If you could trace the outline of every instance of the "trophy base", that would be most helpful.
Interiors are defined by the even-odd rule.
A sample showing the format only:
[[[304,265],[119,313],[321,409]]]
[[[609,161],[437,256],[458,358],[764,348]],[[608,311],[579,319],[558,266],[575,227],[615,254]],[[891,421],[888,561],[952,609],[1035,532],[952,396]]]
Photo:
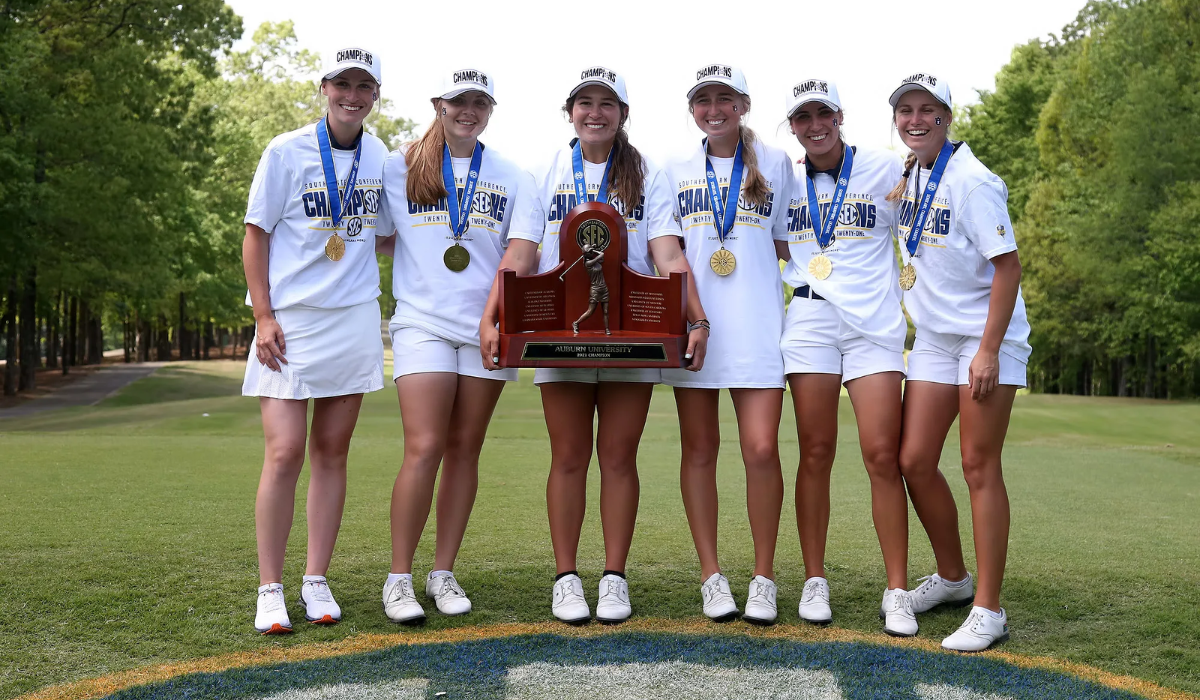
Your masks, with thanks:
[[[535,367],[583,368],[606,367],[637,368],[678,368],[686,365],[687,336],[633,331],[614,331],[610,336],[601,331],[582,331],[577,334],[567,330],[534,332],[514,334],[500,334],[500,367]]]

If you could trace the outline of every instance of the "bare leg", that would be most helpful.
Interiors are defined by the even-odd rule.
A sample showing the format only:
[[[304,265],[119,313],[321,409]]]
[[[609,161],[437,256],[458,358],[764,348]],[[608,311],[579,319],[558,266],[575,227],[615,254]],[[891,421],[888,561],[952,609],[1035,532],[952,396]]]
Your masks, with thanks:
[[[458,385],[458,374],[446,372],[429,372],[401,376],[396,382],[404,435],[403,461],[392,490],[391,507],[392,554],[391,573],[411,573],[414,555],[427,520],[432,501],[438,467],[446,450],[447,434]]]
[[[720,571],[717,556],[717,538],[718,500],[716,484],[716,465],[720,444],[719,419],[719,391],[710,389],[674,388],[680,427],[681,455],[680,486],[686,514],[701,566],[701,582]]]
[[[747,478],[747,504],[755,554],[755,574],[774,580],[773,566],[783,499],[783,481],[778,446],[778,430],[781,418],[783,389],[731,389],[731,394],[738,421],[741,450]]]
[[[451,570],[462,542],[477,492],[479,460],[488,425],[505,382],[500,380],[486,379],[459,375],[457,391],[450,421],[437,497],[435,570]]]
[[[978,573],[975,605],[999,612],[999,598],[1006,561],[1010,522],[1009,502],[1002,474],[1001,456],[1017,387],[1002,385],[982,401],[972,400],[969,386],[957,387],[959,394],[961,453],[964,475],[970,494]]]
[[[264,463],[256,498],[255,512],[260,578],[260,584],[282,583],[282,571],[287,541],[293,519],[296,484],[303,465],[307,432],[307,401],[259,398],[265,441]]]
[[[922,381],[908,381],[905,386],[900,457],[900,466],[910,498],[931,543],[937,563],[938,574],[948,581],[960,581],[967,575],[958,528],[957,509],[947,481],[938,466],[945,439],[958,412],[959,388],[953,385]]]
[[[586,505],[587,473],[591,457],[593,440],[592,426],[596,403],[597,385],[569,382],[540,384],[545,418],[550,439],[552,459],[547,485],[547,507],[551,537],[556,563],[556,574],[577,569],[577,552]]]
[[[597,388],[598,419],[597,452],[601,476],[600,508],[606,555],[605,569],[624,572],[636,522],[640,490],[636,459],[639,443],[644,429],[653,389],[652,383],[601,382]]]
[[[310,475],[307,503],[308,535],[307,575],[326,575],[329,566],[344,510],[347,480],[347,459],[350,442],[357,420],[362,400],[362,394],[314,399],[314,411],[309,443]]]
[[[840,399],[841,375],[829,374],[797,374],[787,375],[792,394],[800,449],[800,456],[795,488],[796,514],[806,578],[826,576],[824,562],[830,513],[830,476],[835,456],[838,427],[838,404]]]
[[[908,502],[899,465],[902,405],[901,394],[902,375],[898,372],[882,372],[851,380],[846,386],[856,413],[861,453],[871,482],[872,514],[884,561],[889,589],[907,589],[908,523]]]
[[[609,302],[602,302],[602,310],[605,328],[606,335],[611,335],[611,332],[609,322]]]

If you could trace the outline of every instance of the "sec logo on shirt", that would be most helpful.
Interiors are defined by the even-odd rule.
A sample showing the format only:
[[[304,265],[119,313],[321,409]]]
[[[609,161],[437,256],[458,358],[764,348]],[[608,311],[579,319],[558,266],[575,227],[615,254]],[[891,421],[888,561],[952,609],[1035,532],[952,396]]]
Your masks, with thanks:
[[[350,237],[357,237],[362,233],[363,227],[362,221],[360,217],[355,217],[348,220],[347,225],[347,235]]]
[[[378,212],[379,202],[379,194],[377,190],[366,190],[363,195],[363,205],[367,213],[371,214],[375,214]]]

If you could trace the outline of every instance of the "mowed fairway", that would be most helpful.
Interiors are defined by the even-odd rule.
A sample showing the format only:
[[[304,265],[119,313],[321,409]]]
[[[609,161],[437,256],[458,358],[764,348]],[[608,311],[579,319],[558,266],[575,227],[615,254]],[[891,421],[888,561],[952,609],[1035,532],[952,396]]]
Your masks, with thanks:
[[[338,639],[364,632],[423,634],[390,624],[381,612],[380,591],[389,565],[388,500],[402,453],[401,425],[393,390],[369,395],[352,445],[347,512],[329,580],[346,614],[343,624],[326,629],[300,624],[290,637],[261,638],[251,630],[257,582],[253,506],[263,451],[257,401],[238,397],[242,363],[212,362],[167,367],[98,406],[0,422],[0,697],[10,697],[45,686],[150,664],[258,648]],[[1004,598],[1014,633],[1006,651],[1078,661],[1197,694],[1200,689],[1200,405],[1048,396],[1019,396],[1004,460],[1014,520]],[[475,603],[475,613],[451,620],[432,613],[425,629],[547,619],[553,569],[543,496],[550,453],[537,391],[527,373],[504,393],[483,451],[478,502],[455,573]],[[659,387],[640,451],[642,506],[628,570],[635,616],[699,620],[699,571],[678,492],[678,435],[672,394]],[[885,580],[869,512],[869,492],[848,400],[843,399],[828,560],[836,627],[879,633],[878,607]],[[722,416],[720,558],[740,603],[744,601],[752,560],[736,425],[726,396]],[[781,624],[799,625],[796,608],[803,581],[791,493],[798,453],[789,395],[780,437],[787,488],[777,563]],[[600,475],[594,464],[580,562],[591,604],[603,563],[596,495]],[[285,576],[293,622],[304,619],[296,604],[305,551],[303,478]],[[969,565],[973,566],[968,502],[952,434],[941,464],[957,496]],[[910,583],[934,570],[931,552],[915,516],[911,520]],[[937,640],[959,625],[962,611],[921,616],[921,637]],[[432,517],[414,572],[422,579],[432,563]]]

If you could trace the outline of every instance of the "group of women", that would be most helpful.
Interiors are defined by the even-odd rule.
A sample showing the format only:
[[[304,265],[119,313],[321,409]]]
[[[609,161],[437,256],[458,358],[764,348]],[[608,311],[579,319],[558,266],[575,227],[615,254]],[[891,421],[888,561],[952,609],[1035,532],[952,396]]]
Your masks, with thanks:
[[[778,442],[785,383],[791,388],[801,455],[795,490],[797,521],[806,574],[798,616],[815,624],[831,623],[831,594],[824,566],[840,393],[844,385],[853,404],[887,579],[880,610],[887,634],[916,635],[916,615],[940,605],[973,606],[961,628],[942,642],[949,649],[979,651],[1008,637],[1007,619],[999,601],[1010,521],[1000,456],[1016,389],[1024,384],[1029,332],[1019,288],[1020,268],[1002,181],[975,158],[967,144],[948,140],[953,104],[945,82],[925,73],[907,77],[891,95],[895,127],[909,155],[850,146],[843,139],[844,114],[835,84],[814,78],[794,85],[785,118],[806,154],[800,165],[758,139],[744,123],[752,102],[742,71],[719,63],[698,69],[685,103],[705,137],[694,150],[660,168],[648,163],[627,137],[630,102],[622,76],[604,67],[585,68],[565,96],[563,111],[577,136],[531,175],[479,141],[497,104],[494,79],[478,69],[455,70],[431,98],[435,119],[420,139],[392,153],[361,125],[379,97],[379,56],[351,47],[330,58],[320,84],[329,108],[323,119],[274,139],[263,155],[250,194],[243,259],[258,330],[242,393],[260,397],[267,450],[255,508],[261,578],[255,627],[262,633],[291,632],[280,578],[306,440],[310,462],[307,566],[299,596],[308,621],[329,624],[342,617],[325,578],[345,501],[347,451],[363,393],[383,387],[376,251],[394,256],[395,314],[389,323],[405,450],[391,498],[392,563],[382,594],[385,614],[399,623],[426,617],[412,581],[413,558],[437,490],[435,559],[424,592],[442,615],[467,614],[472,604],[452,572],[476,495],[480,452],[500,392],[517,371],[498,367],[498,268],[545,273],[559,264],[559,226],[579,201],[607,201],[625,217],[629,266],[643,275],[687,271],[688,367],[679,369],[536,369],[551,447],[546,503],[557,574],[552,586],[552,615],[571,624],[593,618],[576,565],[589,463],[595,449],[601,476],[600,509],[606,558],[595,607],[596,620],[618,624],[633,613],[625,571],[640,498],[636,455],[655,382],[673,386],[680,424],[682,498],[699,559],[703,614],[713,619],[773,623],[777,617],[774,557],[784,493]],[[740,609],[717,557],[719,393],[727,388],[736,413],[756,564]],[[970,497],[978,576],[973,580],[963,560],[955,502],[937,463],[956,416]],[[932,544],[938,570],[907,591],[908,505],[910,498]],[[906,367],[904,303],[917,330]],[[795,289],[785,312],[781,280]]]

